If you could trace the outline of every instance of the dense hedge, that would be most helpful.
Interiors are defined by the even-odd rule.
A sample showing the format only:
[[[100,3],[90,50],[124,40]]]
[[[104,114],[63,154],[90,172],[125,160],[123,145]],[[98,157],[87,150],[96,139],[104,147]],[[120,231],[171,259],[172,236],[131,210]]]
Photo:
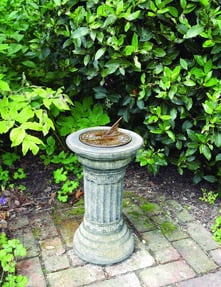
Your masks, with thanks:
[[[219,1],[203,0],[199,1],[145,0],[108,0],[104,1],[62,0],[45,1],[29,0],[9,1],[3,0],[0,9],[0,52],[6,57],[0,57],[0,75],[15,88],[24,81],[39,85],[43,85],[56,89],[63,85],[66,93],[74,100],[92,96],[105,107],[112,119],[123,116],[126,126],[141,133],[145,140],[145,148],[138,156],[138,160],[155,174],[159,167],[170,162],[176,164],[180,173],[186,168],[193,171],[195,183],[203,178],[211,182],[221,179],[221,155],[219,151],[221,144],[220,96],[221,84],[220,78],[221,58],[221,11]]]

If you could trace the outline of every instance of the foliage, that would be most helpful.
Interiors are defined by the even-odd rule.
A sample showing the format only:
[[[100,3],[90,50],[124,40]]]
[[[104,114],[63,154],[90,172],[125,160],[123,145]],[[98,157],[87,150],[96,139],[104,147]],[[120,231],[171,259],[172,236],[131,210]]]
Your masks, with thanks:
[[[106,125],[110,120],[108,116],[104,111],[102,105],[98,104],[93,104],[93,100],[92,97],[86,97],[80,102],[78,101],[74,102],[74,106],[71,110],[71,112],[69,116],[64,116],[60,117],[57,121],[59,132],[61,136],[65,136],[71,133],[80,129],[96,126],[102,125]]]
[[[19,184],[16,182],[17,180],[26,178],[26,174],[23,168],[20,168],[16,169],[10,173],[10,169],[9,168],[5,169],[3,165],[0,165],[0,193],[6,189],[6,188],[10,189],[15,187],[16,184],[17,189],[22,190],[26,190],[26,188],[23,184]],[[13,177],[13,181],[12,179]]]
[[[148,149],[140,149],[137,154],[136,159],[136,161],[140,163],[141,166],[147,166],[148,171],[153,174],[156,175],[159,170],[160,166],[166,166],[167,164],[167,162],[164,156],[163,149],[159,149],[155,151],[153,147],[149,147]]]
[[[173,223],[169,221],[164,221],[166,222],[163,222],[159,224],[160,226],[160,228],[163,234],[166,235],[171,235],[176,229],[177,231],[177,226],[173,224]]]
[[[51,162],[56,164],[60,164],[63,166],[61,167],[56,169],[53,174],[56,185],[62,183],[61,187],[58,191],[58,199],[62,202],[67,202],[69,196],[73,194],[76,189],[80,184],[80,182],[82,178],[82,170],[80,164],[79,164],[75,155],[66,153],[63,151],[56,156],[55,154],[52,158]],[[69,179],[72,175],[76,176],[74,180]]]
[[[220,244],[221,244],[221,216],[218,216],[216,219],[214,224],[212,228],[213,236],[216,241]]]
[[[16,168],[13,167],[13,165],[16,161],[20,159],[20,156],[14,152],[6,152],[2,154],[2,157],[0,161],[0,195],[6,188],[10,190],[11,189],[16,187],[19,190],[26,190],[26,187],[22,184],[20,184],[16,181],[26,178],[26,174],[23,168],[22,167]],[[6,197],[2,197],[0,198],[4,198]]]
[[[6,185],[8,185],[10,178],[9,174],[9,170],[2,169],[4,168],[0,165],[0,180],[1,190],[5,189]]]
[[[18,239],[8,239],[5,234],[6,233],[0,233],[0,283],[2,287],[25,287],[27,283],[27,278],[21,275],[17,275],[16,272],[16,261],[18,257],[21,257],[26,255],[26,251],[24,247],[20,242]]]
[[[0,86],[4,93],[9,92],[9,86],[14,90],[24,83],[32,85],[48,86],[55,91],[63,85],[65,93],[77,100],[93,95],[96,100],[104,105],[111,117],[123,116],[126,126],[141,133],[145,140],[145,147],[137,156],[142,165],[147,165],[149,171],[156,173],[160,166],[170,163],[176,164],[180,173],[185,169],[193,171],[195,184],[203,179],[221,184],[221,155],[219,150],[221,145],[220,97],[221,37],[221,12],[219,0],[208,1],[184,0],[177,1],[167,0],[107,0],[103,1],[65,0],[31,0],[3,0],[0,9],[0,53],[5,57],[0,57]],[[70,127],[73,122],[73,114],[60,114],[56,118],[59,135],[65,135],[70,131]],[[34,147],[30,147],[35,153],[41,142],[34,138]],[[22,123],[18,122],[18,127],[11,126],[11,130],[20,131]],[[80,120],[78,128],[88,123]],[[46,114],[49,119],[55,118],[53,114]],[[12,132],[12,140],[16,145],[16,141]],[[20,137],[20,141],[24,134],[23,130]],[[29,134],[25,128],[25,135]]]
[[[22,89],[18,92],[8,91],[7,94],[4,90],[1,98],[1,88],[0,91],[0,134],[5,134],[9,133],[9,137],[11,142],[11,147],[22,145],[22,152],[25,156],[29,150],[35,155],[39,152],[39,146],[44,144],[41,138],[42,136],[37,136],[38,131],[45,137],[51,130],[55,130],[55,126],[53,120],[61,111],[69,110],[69,106],[71,102],[67,96],[63,94],[61,89],[54,91],[49,88],[44,89],[40,87],[31,87]]]
[[[45,154],[40,155],[42,160],[43,158],[45,164],[53,163],[62,166],[55,170],[53,175],[56,184],[60,184],[62,186],[58,191],[58,200],[65,202],[67,201],[69,196],[72,195],[79,185],[82,178],[82,171],[81,167],[78,162],[76,156],[73,154],[62,151],[57,154],[56,151],[56,143],[54,137],[49,136],[46,141],[46,145],[41,147]],[[62,137],[67,135],[73,132],[83,128],[96,126],[108,124],[110,120],[107,114],[103,110],[102,106],[98,104],[93,105],[92,97],[85,97],[82,102],[78,101],[74,102],[74,106],[71,110],[70,114],[66,116],[61,114],[56,121],[56,125],[58,132]],[[73,179],[69,179],[74,175],[76,177]]]
[[[213,205],[214,204],[216,200],[219,195],[219,194],[212,191],[208,191],[204,188],[201,189],[203,194],[202,197],[198,198],[202,201],[211,204],[209,205]]]

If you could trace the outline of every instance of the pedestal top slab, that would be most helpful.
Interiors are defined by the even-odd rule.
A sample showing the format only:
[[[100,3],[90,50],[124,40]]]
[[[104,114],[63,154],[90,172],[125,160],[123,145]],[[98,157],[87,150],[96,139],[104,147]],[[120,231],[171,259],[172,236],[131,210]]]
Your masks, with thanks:
[[[71,134],[67,137],[66,142],[69,148],[78,155],[92,159],[97,160],[105,160],[109,159],[111,160],[123,158],[132,156],[143,144],[143,140],[141,136],[134,132],[126,129],[118,128],[119,132],[126,135],[131,138],[131,141],[124,145],[107,147],[101,146],[94,146],[84,143],[80,139],[81,135],[93,131],[107,131],[111,128],[106,126],[105,127],[96,127],[83,129],[78,131]]]

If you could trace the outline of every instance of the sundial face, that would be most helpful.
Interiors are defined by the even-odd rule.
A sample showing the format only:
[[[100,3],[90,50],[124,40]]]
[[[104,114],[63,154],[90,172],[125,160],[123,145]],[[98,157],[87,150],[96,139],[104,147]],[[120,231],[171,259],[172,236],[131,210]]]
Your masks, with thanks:
[[[115,147],[125,145],[131,141],[131,137],[128,135],[122,132],[117,131],[117,133],[112,133],[108,134],[107,131],[108,130],[93,130],[91,131],[85,132],[80,135],[80,140],[81,142],[90,146],[101,147]]]

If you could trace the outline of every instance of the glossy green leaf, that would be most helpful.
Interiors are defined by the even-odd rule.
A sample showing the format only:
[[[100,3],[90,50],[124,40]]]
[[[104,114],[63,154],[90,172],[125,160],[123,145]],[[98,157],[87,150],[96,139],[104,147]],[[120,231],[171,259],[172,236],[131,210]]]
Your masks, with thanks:
[[[212,114],[214,110],[214,106],[213,103],[207,100],[206,99],[205,103],[202,104],[204,109],[207,114]]]
[[[199,55],[194,55],[194,58],[199,65],[203,67],[204,67],[205,63],[205,60],[203,56]]]
[[[36,68],[36,64],[32,61],[28,60],[24,61],[23,60],[22,64],[27,67],[32,68]]]
[[[217,161],[221,161],[221,154],[217,154],[215,160]]]
[[[174,132],[173,132],[169,130],[165,132],[167,133],[167,134],[172,141],[175,142],[176,138]]]
[[[184,81],[184,85],[187,86],[191,87],[196,86],[196,83],[192,80],[188,79]]]
[[[198,139],[195,132],[193,130],[189,129],[186,130],[189,138],[193,141],[197,141]]]
[[[157,7],[156,7],[154,2],[152,1],[150,1],[149,5],[151,10],[155,12],[157,11]]]
[[[106,48],[101,48],[98,50],[97,51],[95,55],[95,60],[99,60],[104,54],[106,50]]]
[[[221,147],[221,133],[217,132],[215,132],[214,135],[214,140],[216,147]]]
[[[116,10],[116,15],[120,15],[121,13],[124,9],[124,3],[122,0],[118,2]]]
[[[131,45],[127,45],[124,50],[124,54],[127,56],[131,55],[134,51],[134,47]]]
[[[189,38],[193,38],[199,35],[201,34],[199,33],[202,33],[204,29],[204,27],[199,25],[195,25],[191,27],[184,36],[184,38],[189,39]]]
[[[102,28],[108,28],[106,27],[113,25],[111,24],[115,24],[114,23],[117,19],[116,15],[111,14],[111,15],[108,16],[104,22],[104,25],[103,23]]]
[[[200,153],[203,154],[208,161],[210,160],[212,156],[211,152],[209,148],[206,144],[202,144],[201,146],[200,144]]]
[[[136,11],[132,13],[128,13],[127,15],[127,13],[122,17],[124,18],[128,21],[132,21],[136,20],[139,16],[141,11],[139,10],[137,11]]]
[[[212,40],[207,40],[203,43],[202,47],[205,48],[213,47],[215,44],[216,43]]]
[[[166,53],[162,48],[155,48],[157,49],[153,49],[153,52],[156,57],[163,57],[167,54]]]
[[[206,87],[210,87],[214,86],[219,83],[219,80],[216,78],[210,78],[209,80],[204,83],[205,88]]]
[[[185,9],[187,2],[186,0],[180,0],[180,4],[183,9]]]
[[[77,39],[87,35],[88,33],[89,35],[89,29],[86,27],[80,27],[74,31],[71,36],[72,39]]]
[[[183,69],[187,70],[188,69],[188,65],[187,61],[181,58],[180,59],[180,64]]]
[[[208,0],[200,0],[201,3],[206,7],[209,5],[210,1]]]
[[[134,32],[132,39],[132,46],[135,52],[138,48],[138,35],[135,33]]]
[[[217,182],[217,178],[215,176],[211,175],[206,175],[208,176],[203,176],[203,179],[211,183],[213,183]]]

